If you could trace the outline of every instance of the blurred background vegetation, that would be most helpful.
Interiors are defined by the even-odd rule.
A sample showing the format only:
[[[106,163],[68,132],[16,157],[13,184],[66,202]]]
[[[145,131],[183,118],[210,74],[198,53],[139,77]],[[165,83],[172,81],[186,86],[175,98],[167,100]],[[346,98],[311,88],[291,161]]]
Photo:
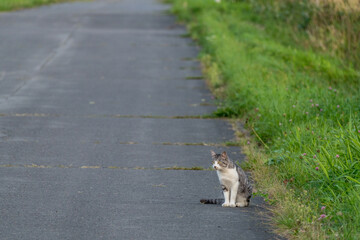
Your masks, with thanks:
[[[347,63],[360,67],[360,2],[357,0],[274,0],[270,1],[266,0],[249,0],[253,10],[260,16],[257,16],[264,19],[266,18],[285,23],[292,28],[294,32],[293,37],[297,44],[300,44],[307,48],[312,48],[340,57]],[[280,28],[279,35],[283,32]]]

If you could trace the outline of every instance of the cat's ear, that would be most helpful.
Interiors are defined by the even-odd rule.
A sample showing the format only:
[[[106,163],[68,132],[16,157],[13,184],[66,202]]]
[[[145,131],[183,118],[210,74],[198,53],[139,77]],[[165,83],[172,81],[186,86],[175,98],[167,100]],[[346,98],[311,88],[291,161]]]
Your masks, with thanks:
[[[216,153],[212,150],[210,151],[213,158],[216,156]]]
[[[221,156],[223,159],[227,159],[227,157],[228,159],[227,154],[226,151],[222,152]]]

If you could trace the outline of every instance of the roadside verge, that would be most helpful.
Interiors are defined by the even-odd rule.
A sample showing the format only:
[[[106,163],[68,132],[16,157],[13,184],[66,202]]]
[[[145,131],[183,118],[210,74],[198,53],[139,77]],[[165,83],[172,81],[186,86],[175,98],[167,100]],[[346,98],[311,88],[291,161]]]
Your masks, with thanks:
[[[267,19],[256,16],[253,6],[247,2],[223,1],[199,1],[173,0],[173,11],[188,27],[191,35],[202,47],[201,58],[207,79],[219,103],[219,110],[215,111],[216,116],[240,119],[249,133],[245,134],[239,130],[240,141],[250,160],[243,166],[252,170],[252,174],[258,185],[259,194],[267,198],[274,214],[273,222],[280,233],[289,238],[311,239],[342,238],[358,238],[360,211],[358,207],[360,199],[358,188],[360,184],[359,165],[360,151],[358,96],[358,87],[359,72],[336,57],[305,49],[291,42],[292,32],[284,26],[284,36],[280,38],[271,24],[279,24],[275,22],[266,23]]]

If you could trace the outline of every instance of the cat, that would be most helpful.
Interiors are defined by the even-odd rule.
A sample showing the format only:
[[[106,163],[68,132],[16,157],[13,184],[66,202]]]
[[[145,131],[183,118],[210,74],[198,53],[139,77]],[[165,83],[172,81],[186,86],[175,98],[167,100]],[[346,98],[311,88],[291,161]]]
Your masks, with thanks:
[[[251,195],[252,197],[252,188],[247,177],[245,173],[242,169],[229,159],[228,155],[225,151],[221,154],[217,154],[212,150],[211,153],[213,159],[212,164],[213,168],[217,171],[217,173],[222,189],[224,195],[224,199],[201,199],[200,202],[204,204],[222,204],[223,207],[245,207],[249,206]]]

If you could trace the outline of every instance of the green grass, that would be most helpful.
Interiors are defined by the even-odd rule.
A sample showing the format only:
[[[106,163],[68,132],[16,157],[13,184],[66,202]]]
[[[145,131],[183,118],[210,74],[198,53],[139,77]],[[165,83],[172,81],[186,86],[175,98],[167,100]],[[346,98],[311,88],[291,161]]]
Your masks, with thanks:
[[[17,10],[25,8],[29,8],[38,6],[43,5],[55,3],[68,2],[75,1],[73,0],[0,0],[0,11],[8,11]]]
[[[284,214],[275,214],[275,221],[279,228],[284,229],[293,237],[353,239],[360,239],[360,161],[359,81],[360,77],[359,70],[346,63],[342,58],[338,58],[319,51],[306,49],[294,43],[293,39],[295,32],[284,23],[272,18],[259,17],[251,5],[245,1],[241,2],[223,1],[219,4],[209,0],[173,0],[173,12],[177,14],[180,20],[187,23],[192,36],[202,47],[201,58],[209,82],[219,101],[219,108],[214,115],[221,117],[231,117],[244,119],[246,126],[253,134],[254,140],[265,147],[268,158],[262,162],[275,172],[277,178],[286,183],[287,188],[292,190],[290,199],[300,199],[298,204],[310,209],[298,217],[295,207]],[[322,234],[305,232],[312,229],[303,227],[312,224],[319,226]],[[320,218],[323,213],[326,217]]]

